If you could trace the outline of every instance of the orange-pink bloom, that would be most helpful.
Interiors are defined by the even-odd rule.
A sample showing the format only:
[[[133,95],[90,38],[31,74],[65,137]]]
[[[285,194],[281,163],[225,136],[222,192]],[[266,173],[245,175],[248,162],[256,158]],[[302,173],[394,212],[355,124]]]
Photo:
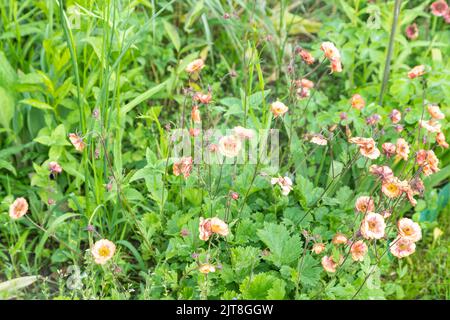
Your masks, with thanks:
[[[402,160],[407,160],[410,152],[410,149],[408,143],[402,138],[398,138],[396,144],[396,153],[398,157],[404,159]]]
[[[446,15],[449,9],[447,4],[445,0],[439,0],[434,2],[433,2],[430,7],[433,15],[441,17]]]
[[[104,264],[113,257],[114,254],[116,250],[116,247],[114,243],[106,239],[101,239],[94,243],[93,247],[91,251],[91,252],[94,257],[95,263],[103,265]]]
[[[391,178],[383,181],[381,191],[389,198],[396,198],[400,196],[408,187],[408,182],[399,180],[397,177],[393,177]]]
[[[191,73],[197,72],[204,68],[205,65],[203,60],[201,59],[197,59],[188,64],[185,70],[186,72]]]
[[[395,257],[399,258],[403,258],[410,255],[415,252],[416,244],[408,239],[397,237],[390,246],[390,251]]]
[[[353,261],[363,261],[366,254],[368,250],[368,248],[367,246],[363,240],[358,240],[351,245],[351,249],[350,249]]]
[[[380,180],[385,181],[389,180],[394,177],[392,170],[387,166],[370,165],[369,172],[379,178]]]
[[[59,162],[53,161],[52,161],[48,163],[48,167],[51,172],[55,174],[61,173],[62,171],[62,167],[57,163]]]
[[[184,157],[173,163],[173,172],[175,176],[178,176],[182,174],[185,179],[189,177],[192,169],[193,160],[192,157]]]
[[[370,159],[376,159],[380,156],[380,152],[378,148],[376,146],[375,141],[371,138],[367,138],[356,137],[348,139],[351,144],[352,143],[357,144],[360,148],[360,154]]]
[[[199,106],[198,105],[194,105],[192,108],[191,115],[192,121],[195,123],[200,123],[201,121],[201,115],[199,110]]]
[[[198,92],[193,95],[193,100],[197,102],[203,103],[204,104],[208,104],[211,102],[212,98],[212,97],[211,93],[207,92],[209,93],[205,94],[201,92]]]
[[[210,238],[212,234],[216,233],[222,236],[227,236],[229,233],[228,225],[222,220],[216,217],[212,218],[205,219],[201,217],[200,216],[199,227],[199,236],[201,240],[206,241]]]
[[[319,254],[323,252],[325,249],[325,244],[323,243],[314,243],[312,250],[315,254]]]
[[[199,271],[204,274],[207,274],[211,272],[215,272],[216,270],[216,269],[213,265],[206,263],[207,264],[203,264],[199,266]]]
[[[27,201],[25,198],[22,197],[15,199],[15,201],[10,205],[9,210],[9,217],[15,220],[20,218],[26,214],[28,210],[29,206]]]
[[[392,123],[397,124],[399,121],[400,123],[401,117],[401,112],[398,110],[397,109],[393,109],[389,116],[390,120],[391,118]]]
[[[382,148],[384,154],[388,157],[390,157],[396,153],[396,145],[392,143],[386,142],[387,143],[383,143]]]
[[[408,76],[410,79],[414,79],[415,78],[423,75],[424,73],[425,75],[425,66],[423,65],[420,65],[416,66],[408,72]]]
[[[406,28],[405,32],[407,37],[411,40],[412,40],[416,39],[419,35],[419,30],[416,23],[413,23]]]
[[[86,145],[81,137],[74,133],[70,133],[69,135],[69,139],[77,151],[83,151]]]
[[[421,229],[418,223],[414,222],[410,219],[406,218],[403,218],[398,221],[397,225],[398,229],[398,236],[405,239],[415,242],[419,241],[422,237]]]
[[[314,63],[315,62],[315,58],[311,55],[311,53],[306,50],[302,49],[301,49],[299,53],[299,54],[304,62],[309,65]]]
[[[325,57],[330,61],[331,65],[331,72],[340,72],[342,71],[341,58],[340,54],[338,50],[332,42],[323,42],[321,45],[320,49],[324,52]]]
[[[360,212],[361,213],[373,212],[375,210],[375,206],[373,198],[368,196],[361,196],[356,200],[355,207],[356,211]]]
[[[437,133],[441,131],[441,124],[436,121],[435,122],[432,118],[431,120],[425,121],[421,120],[419,121],[419,125],[423,128],[425,128],[428,132],[433,133]]]
[[[292,181],[289,177],[285,176],[285,177],[272,178],[271,180],[271,184],[273,185],[278,184],[280,187],[282,191],[282,195],[287,196],[290,192],[292,189]]]
[[[416,156],[416,160],[418,164],[418,165],[422,167],[422,170],[425,176],[428,176],[441,170],[438,168],[439,162],[439,161],[435,154],[433,150],[424,150],[422,149],[417,152]]]
[[[357,94],[354,94],[351,99],[351,104],[352,108],[359,110],[362,110],[365,106],[365,102],[361,95]]]
[[[438,105],[433,105],[431,104],[427,106],[427,110],[432,117],[437,120],[441,120],[445,118],[445,116],[443,112],[440,109]]]
[[[232,158],[237,156],[242,148],[242,144],[240,139],[233,135],[227,135],[229,136],[225,136],[221,137],[218,144],[219,152],[226,157]]]
[[[274,116],[274,118],[276,118],[283,115],[288,111],[288,107],[283,103],[279,101],[277,101],[272,103],[270,109]]]
[[[243,140],[247,139],[251,139],[254,137],[255,131],[252,129],[247,129],[243,127],[239,126],[237,126],[233,128],[233,134]]]
[[[305,78],[300,79],[302,80],[296,80],[295,83],[296,87],[300,88],[301,87],[307,88],[310,89],[314,87],[314,82],[309,80]]]
[[[384,238],[386,225],[383,216],[377,213],[370,212],[366,215],[361,223],[360,230],[363,237],[367,239],[379,239]]]
[[[446,141],[445,135],[441,132],[438,132],[435,139],[436,139],[436,143],[440,146],[444,148],[448,148],[449,146],[449,145]]]
[[[310,140],[310,142],[315,144],[323,146],[327,145],[327,141],[323,135],[319,134],[313,134]]]
[[[327,256],[323,256],[321,260],[321,263],[325,271],[332,273],[336,272],[336,268],[338,267],[338,262],[333,261],[333,257]],[[343,258],[341,255],[339,263],[342,263]]]
[[[338,234],[335,234],[332,240],[332,243],[337,245],[342,244],[346,244],[348,241],[347,237],[341,233],[336,233]]]

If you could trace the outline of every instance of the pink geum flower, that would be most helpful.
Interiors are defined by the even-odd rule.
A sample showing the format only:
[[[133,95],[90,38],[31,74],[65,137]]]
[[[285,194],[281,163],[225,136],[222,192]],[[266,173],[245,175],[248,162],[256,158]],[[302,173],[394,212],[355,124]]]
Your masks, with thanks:
[[[311,81],[305,78],[301,78],[303,79],[297,80],[295,82],[295,86],[298,88],[302,88],[300,87],[311,89],[314,87],[314,82]]]
[[[332,243],[336,245],[342,244],[346,244],[348,241],[347,237],[341,233],[336,233],[338,234],[335,234],[332,240]]]
[[[427,121],[420,120],[419,123],[420,127],[425,128],[428,132],[433,133],[437,133],[441,131],[441,124],[436,121],[435,121],[432,119],[431,119]]]
[[[289,177],[285,176],[283,179],[283,177],[273,178],[271,180],[271,184],[273,185],[278,184],[280,187],[282,191],[282,195],[287,196],[293,188],[292,187],[292,181]]]
[[[357,199],[355,204],[355,208],[357,212],[365,214],[365,213],[372,212],[375,210],[375,206],[373,198],[368,196],[362,196]]]
[[[370,212],[366,215],[361,223],[360,230],[363,237],[367,239],[379,239],[384,238],[386,225],[383,216],[377,213]]]
[[[243,127],[239,126],[237,126],[233,128],[233,134],[242,140],[248,139],[252,139],[254,136],[255,131],[252,129],[247,129]]]
[[[218,145],[219,152],[226,157],[231,158],[236,157],[239,153],[242,147],[242,144],[240,139],[233,135],[227,135],[229,136],[224,136],[220,138]]]
[[[10,205],[9,210],[9,217],[15,220],[20,218],[26,214],[29,208],[28,203],[26,199],[22,197],[15,199],[15,201]]]
[[[340,72],[342,71],[341,58],[340,53],[333,43],[331,42],[323,42],[321,45],[320,49],[324,52],[325,57],[330,61],[331,65],[331,72]]]
[[[396,145],[392,143],[387,142],[382,144],[382,149],[385,156],[389,158],[389,157],[393,156],[396,152]]]
[[[439,162],[439,161],[435,154],[433,150],[419,150],[416,155],[416,160],[418,164],[418,165],[422,167],[422,171],[426,177],[441,170],[438,168]]]
[[[408,143],[402,138],[398,138],[396,144],[396,153],[398,158],[401,158],[406,161],[410,152],[410,149]]]
[[[314,63],[315,62],[315,58],[311,55],[311,53],[306,50],[302,49],[300,49],[299,54],[302,59],[306,64],[310,65]]]
[[[193,99],[195,102],[199,102],[204,104],[208,104],[211,102],[212,98],[212,96],[210,92],[209,92],[206,94],[205,94],[201,92],[197,92],[193,95]]]
[[[399,110],[395,109],[393,109],[389,116],[390,120],[391,118],[392,123],[397,124],[401,119],[401,112]]]
[[[393,172],[390,167],[386,166],[371,165],[369,169],[369,171],[370,173],[378,178],[383,181],[387,181],[393,178],[394,176]]]
[[[419,30],[416,23],[413,23],[407,27],[405,31],[406,35],[410,40],[414,40],[414,39],[418,38],[419,34]]]
[[[185,179],[189,177],[192,169],[193,160],[192,157],[184,157],[174,162],[173,167],[173,175],[178,176],[182,174]]]
[[[113,257],[114,254],[116,250],[116,247],[114,243],[106,239],[101,239],[94,243],[93,247],[91,251],[95,261],[95,263],[103,265],[104,264]]]
[[[312,134],[311,139],[310,137],[310,142],[315,144],[323,146],[327,145],[327,141],[325,137],[323,135],[319,134]]]
[[[351,249],[350,249],[353,261],[363,261],[366,254],[368,250],[368,248],[367,246],[363,240],[358,240],[351,245]]]
[[[361,95],[357,94],[354,94],[350,100],[352,108],[359,110],[362,110],[365,106],[365,102]]]
[[[376,146],[375,141],[371,138],[367,138],[355,137],[349,139],[350,144],[351,143],[356,144],[360,147],[360,154],[370,159],[376,159],[380,156],[380,152],[378,148],[376,148]]]
[[[424,73],[425,75],[425,66],[423,65],[420,65],[416,66],[408,72],[408,76],[410,79],[414,79],[415,78],[423,75]]]
[[[325,271],[332,273],[336,272],[336,268],[338,267],[338,263],[334,261],[332,257],[328,256],[323,256],[321,260],[321,263]],[[342,263],[343,259],[343,258],[341,255],[340,258],[339,264]]]
[[[390,251],[395,257],[399,258],[403,258],[408,256],[415,252],[416,244],[408,239],[397,237],[390,246]]]
[[[433,2],[430,7],[432,14],[439,17],[442,17],[446,15],[448,10],[448,6],[445,0],[440,0]]]
[[[445,116],[440,109],[438,105],[435,105],[431,104],[427,106],[427,110],[432,117],[437,120],[441,120],[445,118]]]
[[[435,139],[437,144],[442,147],[444,148],[448,148],[449,146],[449,145],[446,141],[445,135],[441,132],[438,132]]]
[[[199,266],[199,271],[204,274],[207,274],[211,272],[215,272],[216,270],[216,269],[213,265],[206,263]]]
[[[199,135],[201,131],[199,128],[190,128],[189,131],[190,136],[195,137],[199,136]]]
[[[199,227],[199,236],[201,240],[206,241],[210,238],[213,233],[218,234],[222,236],[227,236],[229,233],[228,225],[222,220],[216,217],[212,218],[205,219],[201,217],[200,216]]]
[[[422,237],[421,229],[418,223],[414,222],[410,219],[406,218],[403,218],[398,221],[397,225],[398,231],[398,236],[401,238],[409,240],[413,242],[415,242],[419,241]]]
[[[194,105],[192,108],[191,115],[192,121],[195,123],[200,123],[201,121],[201,115],[199,110],[199,106],[198,105]]]
[[[404,191],[406,191],[409,185],[407,181],[403,181],[399,180],[396,176],[382,182],[382,187],[381,189],[384,195],[385,195],[389,198],[396,198],[400,196]]]
[[[271,103],[270,109],[274,116],[274,118],[276,118],[283,115],[289,110],[287,106],[283,103],[279,101],[278,101]]]
[[[203,69],[205,65],[203,60],[201,59],[197,59],[188,64],[185,70],[186,72],[191,73],[198,72],[202,69]]]
[[[86,145],[81,137],[74,133],[70,133],[69,135],[69,139],[70,141],[77,151],[83,151]]]
[[[62,168],[56,161],[52,161],[48,163],[48,167],[52,174],[58,174],[62,172]]]
[[[313,248],[312,246],[312,250],[315,254],[319,254],[322,253],[325,249],[325,244],[321,243],[314,243]]]

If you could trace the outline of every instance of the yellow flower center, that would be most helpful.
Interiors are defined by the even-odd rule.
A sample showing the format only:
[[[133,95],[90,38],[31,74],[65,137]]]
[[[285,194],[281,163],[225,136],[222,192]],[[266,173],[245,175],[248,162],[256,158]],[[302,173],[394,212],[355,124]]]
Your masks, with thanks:
[[[103,246],[98,250],[98,254],[102,257],[108,257],[110,254],[110,250],[107,246]]]

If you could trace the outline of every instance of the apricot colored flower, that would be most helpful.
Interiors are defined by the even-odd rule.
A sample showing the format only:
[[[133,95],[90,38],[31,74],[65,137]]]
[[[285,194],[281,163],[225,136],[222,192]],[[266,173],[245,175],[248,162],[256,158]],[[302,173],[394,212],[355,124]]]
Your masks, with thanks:
[[[324,52],[325,57],[330,60],[334,60],[339,59],[341,58],[340,54],[338,50],[332,42],[323,42],[321,45],[320,49]]]
[[[193,160],[192,157],[184,157],[176,161],[173,165],[173,172],[175,176],[178,176],[182,174],[185,179],[189,177],[192,169]]]
[[[338,72],[342,72],[342,67],[341,60],[335,59],[337,60],[331,60],[331,66],[330,64],[331,72],[331,73]]]
[[[285,114],[289,109],[285,104],[279,101],[277,101],[272,103],[270,109],[274,116],[276,118]]]
[[[336,272],[336,269],[338,265],[338,263],[334,261],[332,257],[328,256],[323,256],[321,260],[321,263],[325,271],[332,273]],[[341,255],[339,264],[340,263],[342,262],[342,257]]]
[[[209,264],[205,263],[207,264],[203,264],[199,267],[199,271],[204,274],[207,274],[211,272],[215,272],[216,270],[216,269],[213,265]]]
[[[296,90],[297,97],[298,99],[302,99],[306,98],[310,96],[310,89],[309,89],[305,87],[301,87]]]
[[[191,73],[197,72],[204,68],[204,61],[201,59],[197,59],[188,64],[185,70],[186,72]]]
[[[248,139],[252,139],[254,136],[254,130],[245,128],[240,126],[236,126],[233,130],[233,134],[243,140]]]
[[[430,7],[433,15],[441,17],[446,15],[448,10],[448,6],[445,0],[439,0],[434,2],[433,2]]]
[[[114,254],[116,250],[116,247],[114,243],[106,239],[101,239],[94,243],[93,247],[91,251],[95,261],[95,263],[103,265],[104,264],[113,257]]]
[[[15,220],[20,218],[26,214],[28,210],[29,206],[27,201],[25,198],[21,197],[16,199],[15,200],[10,206],[9,209],[9,216],[13,219]]]
[[[396,145],[392,143],[386,142],[387,143],[383,143],[382,147],[383,153],[387,156],[385,157],[390,157],[396,153]]]
[[[385,181],[389,180],[394,177],[392,170],[387,166],[370,165],[369,172],[379,178],[380,180]]]
[[[336,233],[338,234],[335,234],[332,240],[332,243],[337,245],[342,244],[346,244],[348,241],[347,237],[341,233]]]
[[[236,137],[233,135],[227,135],[229,136],[224,136],[220,138],[218,145],[219,149],[219,152],[223,155],[230,158],[235,157],[238,155],[242,147],[242,145],[241,140]]]
[[[352,108],[359,110],[363,109],[365,106],[365,102],[361,95],[357,94],[354,94],[351,99],[351,104]]]
[[[435,139],[436,139],[436,143],[440,146],[444,148],[448,148],[449,146],[449,145],[446,141],[445,135],[441,132],[438,132]]]
[[[407,239],[398,237],[394,240],[392,245],[390,247],[390,251],[395,257],[399,258],[403,258],[410,255],[415,252],[416,247],[415,243]]]
[[[431,104],[427,106],[427,110],[432,117],[437,120],[440,120],[445,118],[445,116],[440,109],[438,105],[431,105]]]
[[[398,236],[404,239],[411,240],[409,241],[415,242],[419,241],[422,237],[421,229],[418,223],[412,221],[411,219],[407,218],[403,218],[398,221],[397,225],[398,229]]]
[[[228,226],[225,222],[218,218],[217,217],[205,219],[201,217],[200,216],[199,227],[199,236],[201,240],[206,241],[210,238],[213,233],[215,233],[223,236],[227,236],[229,232]]]
[[[404,159],[402,160],[407,160],[410,152],[410,149],[408,143],[402,138],[398,138],[396,144],[396,153],[398,157]]]
[[[51,172],[55,174],[61,173],[62,171],[62,167],[57,163],[59,162],[53,161],[52,161],[48,163],[48,167]]]
[[[416,160],[418,164],[418,165],[422,167],[422,170],[425,176],[428,176],[441,170],[438,167],[439,161],[435,154],[433,150],[419,150],[416,155]]]
[[[405,32],[407,37],[411,40],[412,40],[416,39],[419,35],[419,30],[416,23],[413,23],[406,28]]]
[[[312,250],[315,254],[319,254],[323,252],[325,249],[325,244],[321,243],[314,243]]]
[[[290,192],[292,189],[292,181],[289,177],[285,176],[283,179],[283,177],[273,178],[271,180],[271,184],[273,185],[278,184],[280,187],[282,191],[282,195],[287,196]]]
[[[392,123],[397,124],[401,119],[401,112],[399,110],[395,109],[393,109],[389,116],[390,120],[391,118]]]
[[[428,132],[433,133],[437,133],[441,131],[441,124],[438,123],[438,122],[431,119],[432,120],[425,121],[421,120],[419,121],[419,125],[423,128],[425,128]]]
[[[300,88],[301,87],[310,89],[314,87],[314,82],[311,81],[305,78],[304,78],[300,80],[296,80],[295,83],[296,87]]]
[[[425,188],[423,181],[418,177],[416,177],[410,181],[410,185],[411,189],[414,193],[415,194],[423,195]]]
[[[351,245],[351,249],[350,249],[353,261],[363,261],[364,257],[366,254],[368,250],[368,248],[364,241],[363,240],[359,240],[357,241]]]
[[[355,138],[350,138],[348,142],[356,144],[360,147],[360,154],[370,159],[376,159],[380,156],[380,152],[378,148],[376,148],[376,146],[375,142],[372,138],[368,138],[354,137]]]
[[[315,144],[323,146],[327,145],[327,141],[323,135],[319,134],[313,134],[310,140],[310,142]]]
[[[313,64],[315,62],[315,58],[311,55],[311,53],[306,50],[302,49],[301,49],[299,53],[299,54],[304,62],[309,65]]]
[[[199,110],[199,106],[198,105],[194,105],[192,108],[191,115],[192,121],[195,123],[200,123],[201,121],[201,115]]]
[[[420,65],[416,66],[408,72],[408,76],[410,79],[414,79],[415,78],[423,75],[424,73],[425,75],[425,66],[423,65]]]
[[[70,141],[77,151],[83,151],[86,145],[81,137],[74,133],[70,133],[69,135],[69,139]]]
[[[363,213],[373,212],[375,209],[374,201],[372,197],[368,196],[361,196],[356,200],[355,207],[356,211]]]
[[[384,238],[386,225],[383,216],[377,213],[370,212],[366,215],[361,223],[360,231],[363,237],[367,239],[379,239]]]
[[[382,182],[382,187],[381,189],[384,194],[389,198],[396,198],[400,196],[403,192],[405,189],[405,183],[397,178],[395,177],[389,179]]]
[[[193,100],[197,102],[203,103],[204,104],[208,104],[211,102],[212,98],[212,97],[211,93],[209,93],[205,94],[201,92],[198,92],[193,95]]]

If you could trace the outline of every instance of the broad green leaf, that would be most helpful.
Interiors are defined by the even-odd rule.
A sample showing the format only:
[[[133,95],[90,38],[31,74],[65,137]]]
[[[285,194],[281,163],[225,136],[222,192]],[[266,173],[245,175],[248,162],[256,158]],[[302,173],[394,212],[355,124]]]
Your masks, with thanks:
[[[170,23],[165,20],[163,20],[163,22],[164,28],[173,44],[174,45],[176,50],[179,51],[180,51],[181,41],[180,43],[180,38],[177,31],[176,27],[174,26]]]

